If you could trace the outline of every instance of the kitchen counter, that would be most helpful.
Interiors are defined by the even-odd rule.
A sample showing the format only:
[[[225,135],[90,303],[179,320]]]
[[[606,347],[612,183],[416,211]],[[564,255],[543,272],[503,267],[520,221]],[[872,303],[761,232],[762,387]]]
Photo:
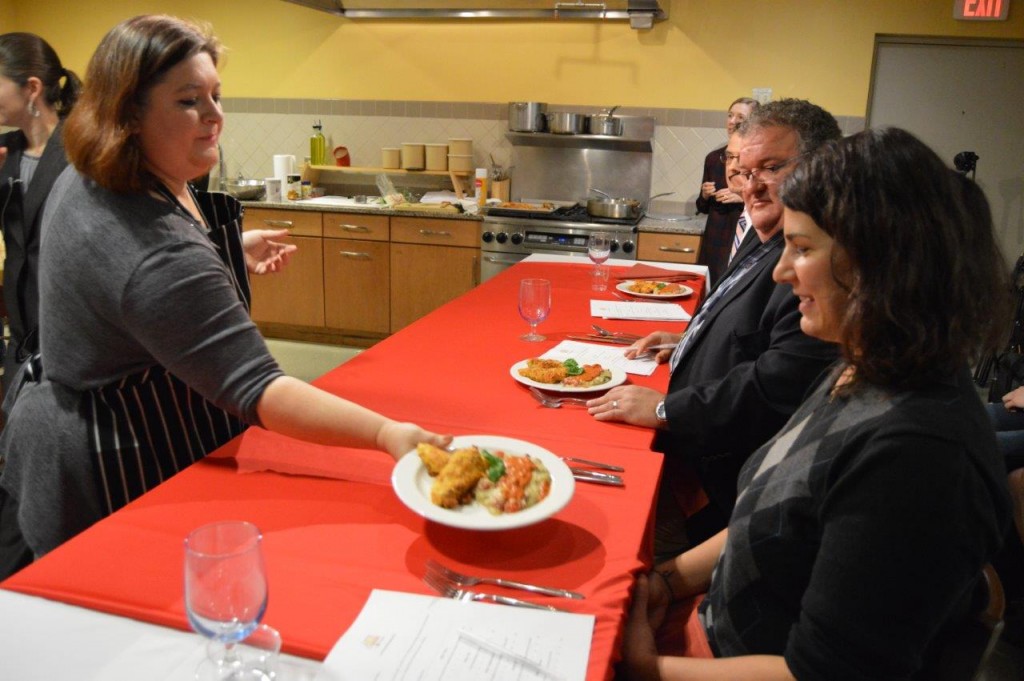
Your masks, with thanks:
[[[302,211],[371,214],[428,218],[440,218],[473,221],[479,221],[483,218],[480,214],[460,213],[435,209],[411,210],[397,210],[383,206],[376,207],[372,204],[362,204],[342,202],[325,202],[320,200],[268,202],[264,201],[243,201],[243,206],[250,208],[269,208]],[[652,206],[651,214],[643,219],[638,226],[638,231],[642,233],[660,233],[694,235],[703,235],[706,219],[705,215],[687,216],[681,212],[686,204],[673,202],[655,202]]]

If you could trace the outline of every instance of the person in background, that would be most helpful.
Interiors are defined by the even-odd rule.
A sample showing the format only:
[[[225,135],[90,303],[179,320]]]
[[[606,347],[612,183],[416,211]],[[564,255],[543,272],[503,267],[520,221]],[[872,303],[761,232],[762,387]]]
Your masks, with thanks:
[[[729,190],[742,197],[745,180],[741,173],[739,161],[739,154],[742,144],[742,138],[738,131],[731,133],[723,155],[727,185]],[[745,204],[736,222],[732,244],[726,264],[730,264],[741,246],[743,241],[752,228],[752,220]]]
[[[658,352],[657,361],[670,363],[671,372],[667,393],[640,386],[619,386],[588,402],[589,412],[598,420],[623,422],[656,428],[652,448],[667,455],[657,512],[655,549],[658,556],[670,555],[723,529],[735,504],[737,475],[746,458],[778,430],[798,406],[808,390],[837,356],[836,346],[801,332],[798,304],[788,284],[772,281],[772,271],[782,252],[783,211],[777,188],[804,156],[826,142],[842,137],[833,115],[805,100],[785,99],[760,106],[741,127],[740,166],[744,180],[744,199],[754,227],[724,274],[697,311],[685,334],[653,332],[626,350],[626,357],[633,357],[655,344],[675,344],[675,349]],[[695,471],[710,502],[700,513],[687,516]]]
[[[31,33],[7,33],[0,36],[0,125],[15,129],[0,136],[0,222],[6,253],[3,266],[3,290],[10,341],[6,349],[0,339],[0,353],[3,357],[2,393],[6,393],[21,364],[38,349],[38,259],[41,217],[54,181],[67,165],[61,134],[62,123],[79,95],[81,84],[76,74],[64,68],[57,54],[45,40]],[[16,508],[0,488],[0,575],[9,573],[24,563],[28,551],[19,533],[4,531],[12,527]]]
[[[208,171],[218,160],[217,143],[224,123],[217,66],[221,46],[206,28],[173,17],[141,16],[123,21],[106,34],[89,63],[84,94],[65,125],[65,144],[71,165],[57,181],[44,219],[40,258],[40,353],[25,365],[7,425],[0,436],[0,450],[7,458],[0,483],[18,507],[17,525],[34,557],[41,555],[209,453],[253,424],[287,435],[331,445],[382,449],[397,459],[423,441],[446,447],[450,439],[401,423],[282,374],[248,313],[248,272],[274,271],[284,264],[291,248],[272,241],[276,232],[240,231],[241,204],[224,193],[194,194],[187,181]]]
[[[70,112],[79,95],[81,83],[76,74],[64,68],[56,52],[44,39],[31,33],[7,33],[0,36],[0,125],[16,128],[0,137],[0,228],[3,232],[6,251],[3,286],[11,339],[4,358],[3,390],[7,389],[22,363],[38,349],[38,292],[37,269],[41,221],[45,204],[55,180],[67,165],[61,133],[63,121]]]
[[[808,335],[841,345],[842,358],[778,434],[749,458],[740,475],[740,495],[727,530],[639,578],[623,645],[627,679],[916,679],[944,628],[972,615],[981,569],[997,551],[1010,518],[1005,476],[993,433],[971,379],[967,363],[998,343],[1009,311],[1003,264],[990,223],[982,224],[963,206],[953,173],[932,150],[904,130],[884,128],[828,144],[795,169],[783,185],[785,250],[773,274],[800,300],[801,326]],[[690,657],[659,654],[654,636],[671,601],[692,607],[695,595],[707,591],[696,616],[671,636]]]
[[[696,203],[697,212],[708,214],[702,239],[698,262],[708,266],[712,282],[717,282],[726,268],[734,240],[736,222],[743,208],[742,196],[727,185],[725,146],[715,149],[706,155],[700,190]],[[757,100],[746,97],[737,99],[729,106],[726,119],[726,133],[731,136],[758,106]]]

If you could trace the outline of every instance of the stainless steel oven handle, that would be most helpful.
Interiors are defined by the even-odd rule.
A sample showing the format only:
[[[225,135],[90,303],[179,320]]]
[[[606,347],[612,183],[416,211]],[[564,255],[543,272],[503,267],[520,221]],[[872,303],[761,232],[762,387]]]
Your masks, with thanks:
[[[503,264],[511,265],[518,264],[522,259],[508,259],[492,256],[484,256],[484,260],[489,263],[494,264]]]
[[[659,250],[663,252],[683,253],[690,254],[695,252],[693,248],[687,247],[683,248],[667,246],[659,246]]]

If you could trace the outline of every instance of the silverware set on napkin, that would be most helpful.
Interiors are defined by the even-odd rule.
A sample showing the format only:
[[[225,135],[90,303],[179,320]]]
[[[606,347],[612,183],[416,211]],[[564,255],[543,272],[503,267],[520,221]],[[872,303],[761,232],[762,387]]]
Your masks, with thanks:
[[[559,612],[558,608],[500,595],[469,590],[464,587],[487,584],[526,591],[537,594],[574,599],[583,599],[584,595],[569,590],[529,584],[496,577],[481,577],[468,575],[455,571],[428,558],[425,565],[426,569],[423,579],[425,583],[444,597],[467,601],[480,601]]]

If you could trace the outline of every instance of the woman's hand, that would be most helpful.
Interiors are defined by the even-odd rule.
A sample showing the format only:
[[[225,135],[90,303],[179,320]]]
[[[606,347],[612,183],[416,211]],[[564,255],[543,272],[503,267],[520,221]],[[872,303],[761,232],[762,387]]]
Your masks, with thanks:
[[[634,588],[633,600],[625,627],[622,651],[623,658],[620,670],[628,681],[660,681],[658,666],[658,653],[655,640],[655,630],[650,617],[650,607],[649,591],[651,583],[646,575],[639,575]]]
[[[295,245],[276,242],[272,240],[288,236],[288,230],[282,230],[248,230],[243,232],[242,241],[247,269],[250,273],[258,275],[280,271],[288,262],[290,255],[298,249]]]
[[[1024,386],[1022,386],[1006,394],[1002,398],[1003,404],[1007,410],[1024,409]]]
[[[406,454],[415,449],[418,444],[427,443],[442,448],[447,448],[452,440],[452,435],[441,435],[427,431],[412,423],[391,421],[382,425],[377,436],[377,446],[391,455],[396,461]]]
[[[714,182],[706,182],[701,184],[701,196],[703,199],[707,199],[711,197],[716,191],[716,186]]]
[[[742,196],[727,188],[718,190],[714,194],[714,198],[718,203],[725,204],[742,203],[743,200]]]

